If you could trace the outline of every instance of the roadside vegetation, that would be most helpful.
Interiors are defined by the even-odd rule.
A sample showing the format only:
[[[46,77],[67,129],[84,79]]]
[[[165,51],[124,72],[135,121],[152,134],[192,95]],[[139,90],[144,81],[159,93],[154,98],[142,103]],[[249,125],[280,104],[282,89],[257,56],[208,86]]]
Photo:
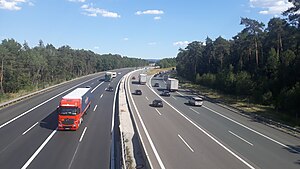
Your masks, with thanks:
[[[44,45],[43,41],[40,41],[37,47],[30,48],[26,42],[22,45],[13,39],[4,39],[0,44],[0,102],[3,102],[19,96],[24,95],[33,91],[68,80],[74,79],[74,78],[102,71],[126,67],[136,67],[148,65],[148,61],[141,59],[123,57],[117,54],[102,54],[104,55],[97,54],[91,51],[74,49],[68,46],[64,46],[56,48],[51,44]]]
[[[235,106],[251,112],[260,112],[268,116],[287,122],[291,124],[300,126],[300,108],[299,104],[300,96],[300,19],[299,8],[300,6],[298,1],[293,1],[295,6],[284,12],[286,19],[280,18],[272,18],[268,23],[266,27],[264,23],[248,18],[241,18],[241,24],[245,28],[230,40],[219,37],[213,40],[208,37],[205,42],[195,41],[191,43],[184,49],[180,49],[176,58],[177,64],[176,68],[179,76],[183,77],[197,85],[190,86],[203,91],[212,97],[218,97],[229,102],[232,102]],[[215,89],[210,91],[206,88]]]

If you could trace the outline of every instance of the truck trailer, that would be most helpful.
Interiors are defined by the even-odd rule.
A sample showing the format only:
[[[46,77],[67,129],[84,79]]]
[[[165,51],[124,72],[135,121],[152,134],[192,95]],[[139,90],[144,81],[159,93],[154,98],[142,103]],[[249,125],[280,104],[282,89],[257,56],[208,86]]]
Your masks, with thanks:
[[[110,72],[106,72],[105,75],[105,79],[104,77],[105,82],[110,82],[112,79],[112,73]]]
[[[147,75],[145,74],[139,74],[139,83],[143,85],[146,84]]]
[[[91,96],[90,88],[78,88],[63,97],[62,98],[57,109],[58,115],[58,130],[77,130],[82,122],[83,120],[83,115],[86,114],[88,108],[90,107],[92,94]]]
[[[178,91],[178,84],[180,82],[176,79],[172,78],[168,78],[167,83],[167,90],[171,91],[169,92]]]

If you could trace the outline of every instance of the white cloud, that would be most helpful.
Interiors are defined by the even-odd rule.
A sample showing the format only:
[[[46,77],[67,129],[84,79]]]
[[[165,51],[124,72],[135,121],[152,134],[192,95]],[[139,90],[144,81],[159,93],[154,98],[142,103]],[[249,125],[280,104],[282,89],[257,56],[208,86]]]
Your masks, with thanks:
[[[265,14],[274,14],[272,15],[280,14],[285,11],[289,8],[293,6],[292,3],[288,2],[288,0],[250,0],[250,7],[253,8],[261,8],[262,10],[258,12],[261,14],[267,15]]]
[[[104,9],[96,8],[93,7],[93,4],[87,5],[89,4],[85,4],[81,6],[81,10],[82,8],[85,12],[81,13],[88,16],[90,16],[95,17],[99,15],[101,15],[103,17],[118,18],[122,17],[117,13],[108,11]]]
[[[176,46],[186,46],[190,43],[187,41],[176,41],[178,42],[174,42],[173,45]]]
[[[154,20],[160,20],[162,18],[160,16],[156,16],[155,18],[154,16]]]
[[[122,39],[125,41],[128,41],[130,39],[126,37]]]
[[[15,10],[21,10],[22,8],[21,9],[20,5],[27,2],[27,0],[0,0],[0,9]]]
[[[70,2],[79,2],[83,3],[87,1],[85,0],[67,0]]]
[[[100,47],[99,46],[95,46],[94,49],[99,49]]]
[[[160,15],[165,13],[161,10],[147,10],[145,11],[138,11],[134,14],[139,15],[146,15],[144,14],[153,15]]]
[[[155,42],[149,42],[148,45],[152,46],[158,44]]]

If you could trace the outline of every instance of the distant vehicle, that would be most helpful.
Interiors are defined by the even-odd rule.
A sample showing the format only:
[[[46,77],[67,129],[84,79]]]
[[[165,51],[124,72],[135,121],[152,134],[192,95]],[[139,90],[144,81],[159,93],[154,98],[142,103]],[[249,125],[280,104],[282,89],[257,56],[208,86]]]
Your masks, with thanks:
[[[111,72],[112,74],[112,78],[116,78],[117,74],[116,72]]]
[[[134,75],[132,78],[132,80],[135,80],[136,79]]]
[[[118,72],[119,76],[121,73],[122,72]]]
[[[203,99],[199,97],[191,97],[188,102],[190,105],[197,106],[202,106],[203,102]]]
[[[164,91],[159,95],[163,96],[170,97],[170,92],[168,91]]]
[[[81,124],[83,120],[83,115],[85,114],[91,103],[91,95],[90,88],[78,88],[76,89],[70,93],[64,96],[60,102],[58,109],[57,107],[58,117],[58,130],[77,130]]]
[[[134,91],[136,92],[133,94],[138,95],[142,95],[142,91],[138,89]]]
[[[167,90],[171,91],[169,92],[177,91],[178,89],[178,85],[179,81],[176,79],[172,78],[168,78],[167,83]]]
[[[159,83],[155,83],[154,86],[155,87],[159,87]]]
[[[154,77],[156,77],[160,74],[155,74]]]
[[[105,75],[104,81],[109,82],[112,80],[112,72],[106,72]]]
[[[84,88],[91,88],[91,86],[87,86]]]
[[[140,74],[139,77],[139,83],[143,85],[146,84],[146,80],[147,76],[146,74]]]
[[[155,99],[154,101],[153,99],[152,106],[155,107],[163,107],[163,103],[162,100]]]
[[[106,89],[108,90],[106,91],[113,92],[113,90],[114,90],[112,86],[110,86]]]

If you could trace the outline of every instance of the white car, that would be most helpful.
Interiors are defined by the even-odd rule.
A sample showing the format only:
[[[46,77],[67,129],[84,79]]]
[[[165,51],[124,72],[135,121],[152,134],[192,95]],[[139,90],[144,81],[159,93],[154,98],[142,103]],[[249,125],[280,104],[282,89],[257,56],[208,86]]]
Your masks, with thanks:
[[[196,106],[202,106],[203,102],[203,99],[199,97],[191,97],[189,101],[187,102],[191,105]]]

